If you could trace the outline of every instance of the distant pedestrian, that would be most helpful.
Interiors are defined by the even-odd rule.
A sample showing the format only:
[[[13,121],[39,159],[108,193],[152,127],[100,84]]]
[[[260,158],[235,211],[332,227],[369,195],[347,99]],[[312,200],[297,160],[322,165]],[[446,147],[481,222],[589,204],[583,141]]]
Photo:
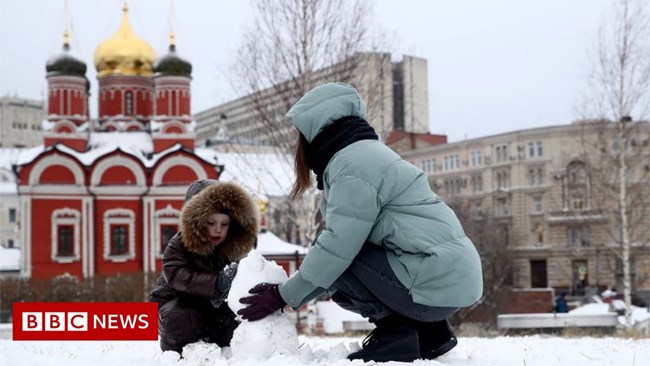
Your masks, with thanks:
[[[252,295],[239,300],[249,306],[237,312],[244,318],[252,321],[263,318],[288,304],[295,309],[328,290],[334,301],[344,308],[368,318],[377,326],[363,343],[363,349],[348,355],[349,359],[410,362],[418,358],[433,359],[449,351],[458,343],[447,319],[461,307],[470,306],[482,296],[482,275],[480,258],[473,244],[467,236],[454,212],[432,192],[425,173],[405,160],[380,141],[374,130],[366,120],[365,105],[357,91],[351,86],[340,83],[327,83],[310,90],[285,115],[300,133],[295,152],[295,181],[291,196],[297,199],[311,185],[310,169],[316,174],[317,188],[324,191],[320,209],[325,221],[325,228],[317,237],[299,269],[283,285],[260,284],[250,290]]]
[[[227,297],[232,280],[236,274],[237,264],[255,245],[258,232],[257,207],[249,194],[235,184],[203,179],[194,182],[188,187],[180,219],[180,232],[170,240],[164,252],[162,273],[149,299],[159,303],[159,324],[160,346],[163,351],[171,350],[180,353],[185,345],[201,340],[217,344],[221,347],[229,346],[234,332],[238,325],[235,315],[224,301]]]
[[[558,297],[556,297],[555,302],[554,311],[557,313],[568,313],[569,309],[566,299],[566,296],[569,294],[565,291],[562,291]]]

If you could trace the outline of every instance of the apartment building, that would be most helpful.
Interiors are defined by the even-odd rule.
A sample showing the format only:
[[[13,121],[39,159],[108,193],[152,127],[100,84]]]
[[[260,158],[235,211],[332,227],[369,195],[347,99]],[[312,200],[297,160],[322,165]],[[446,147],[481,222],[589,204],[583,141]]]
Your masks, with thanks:
[[[42,144],[43,139],[42,130],[42,123],[45,117],[45,111],[43,101],[14,97],[5,96],[0,98],[0,147],[30,147]]]
[[[368,120],[383,140],[391,131],[397,129],[412,132],[425,133],[429,130],[427,61],[421,58],[406,56],[399,62],[392,62],[390,53],[358,53],[346,61],[318,71],[314,72],[314,84],[337,81],[349,83],[357,88],[367,104]],[[208,140],[218,137],[222,140],[224,135],[233,140],[253,140],[263,144],[273,144],[280,138],[289,136],[292,132],[290,124],[284,120],[285,112],[302,96],[292,92],[293,83],[287,82],[268,89],[216,106],[195,114],[197,145],[209,145]],[[260,110],[263,110],[264,118],[260,117]],[[278,90],[285,90],[280,96]],[[261,121],[267,117],[271,121]]]
[[[504,245],[512,259],[512,286],[520,288],[552,288],[582,293],[589,287],[622,289],[621,229],[615,208],[618,204],[615,196],[607,198],[607,188],[613,194],[617,180],[619,137],[616,123],[585,123],[529,129],[410,150],[399,151],[402,157],[419,167],[428,175],[433,190],[453,206],[460,203],[469,211],[468,220],[490,220],[498,241]],[[648,212],[650,192],[650,133],[649,122],[637,122],[626,125],[625,156],[628,168],[626,176],[633,228],[630,232],[633,293],[648,303],[650,291],[650,217]],[[615,165],[605,168],[605,161]]]

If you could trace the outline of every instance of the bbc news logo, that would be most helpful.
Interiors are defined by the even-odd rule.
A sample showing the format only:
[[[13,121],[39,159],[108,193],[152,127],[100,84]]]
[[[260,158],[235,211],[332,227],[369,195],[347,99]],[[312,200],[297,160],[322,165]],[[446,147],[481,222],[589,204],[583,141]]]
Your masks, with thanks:
[[[12,316],[13,322],[13,340],[157,340],[158,334],[158,303],[141,302],[143,303],[14,303]]]

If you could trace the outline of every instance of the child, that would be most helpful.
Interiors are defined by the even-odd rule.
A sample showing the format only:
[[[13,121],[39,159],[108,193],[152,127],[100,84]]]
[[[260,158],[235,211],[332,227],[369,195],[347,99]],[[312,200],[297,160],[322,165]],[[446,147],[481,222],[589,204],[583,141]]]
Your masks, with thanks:
[[[222,347],[229,346],[234,331],[238,325],[234,314],[224,302],[236,271],[237,262],[255,246],[258,232],[258,218],[256,205],[250,196],[236,184],[204,179],[193,182],[188,188],[180,217],[180,232],[170,240],[163,254],[163,269],[149,300],[159,302],[159,323],[160,345],[163,351],[171,350],[181,353],[184,346],[199,340],[215,343]]]
[[[298,271],[282,285],[260,284],[249,290],[252,295],[239,300],[249,307],[237,311],[244,319],[253,320],[262,318],[287,304],[296,308],[329,289],[332,299],[344,308],[360,314],[376,324],[376,328],[364,342],[364,349],[349,355],[348,359],[409,362],[419,358],[433,359],[449,351],[458,343],[446,320],[459,308],[472,305],[482,295],[482,273],[479,255],[453,211],[431,191],[426,175],[380,142],[374,130],[365,120],[365,105],[355,88],[341,83],[327,83],[310,90],[285,115],[300,133],[295,152],[295,169],[296,177],[291,196],[297,198],[311,185],[309,169],[316,174],[318,189],[323,190],[321,210],[326,226],[316,239]]]

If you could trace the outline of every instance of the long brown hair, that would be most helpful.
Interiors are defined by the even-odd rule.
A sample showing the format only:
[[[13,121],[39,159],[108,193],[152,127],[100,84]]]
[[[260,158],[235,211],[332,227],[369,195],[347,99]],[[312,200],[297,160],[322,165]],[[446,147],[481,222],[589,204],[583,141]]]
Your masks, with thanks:
[[[301,198],[304,193],[311,185],[311,178],[309,168],[307,162],[307,155],[308,141],[299,131],[296,144],[294,156],[295,164],[295,180],[289,197],[292,199],[296,199]]]

